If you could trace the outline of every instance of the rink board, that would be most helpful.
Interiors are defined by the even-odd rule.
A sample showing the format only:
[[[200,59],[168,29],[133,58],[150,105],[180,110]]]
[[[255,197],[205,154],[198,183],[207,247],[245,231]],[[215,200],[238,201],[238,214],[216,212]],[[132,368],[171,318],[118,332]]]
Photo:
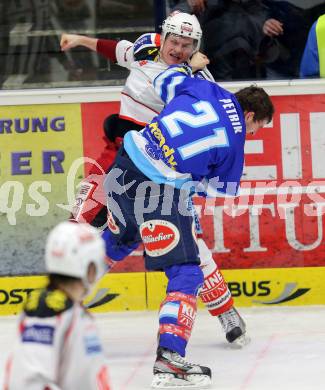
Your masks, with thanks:
[[[212,205],[202,199],[194,199],[203,226],[204,238],[220,269],[246,269],[304,267],[325,267],[325,166],[323,162],[325,151],[325,80],[316,80],[312,83],[290,82],[279,85],[274,82],[264,85],[271,94],[276,110],[272,123],[252,137],[248,137],[245,146],[245,167],[241,185],[244,192],[234,201],[216,199]],[[44,273],[43,253],[45,240],[49,230],[57,223],[68,218],[80,180],[89,172],[90,161],[99,157],[105,147],[103,136],[103,121],[108,115],[119,111],[118,94],[106,89],[82,94],[80,90],[72,92],[68,89],[59,93],[52,91],[34,92],[34,98],[28,95],[33,91],[27,91],[9,99],[8,92],[0,105],[0,275],[32,275]],[[141,249],[113,269],[113,273],[144,272]],[[244,84],[240,84],[226,87],[236,89]],[[77,100],[76,95],[82,96],[84,100]],[[84,165],[83,156],[88,158]]]
[[[237,306],[267,306],[282,305],[286,306],[313,305],[325,304],[325,267],[306,267],[301,268],[252,269],[234,270],[225,270],[223,273],[231,290]],[[159,306],[165,295],[167,281],[165,275],[160,272],[137,272],[133,273],[123,273],[107,274],[99,283],[92,294],[85,302],[92,312],[132,311],[147,310],[158,310]],[[6,277],[0,278],[0,315],[10,315],[19,313],[27,296],[33,289],[42,288],[46,283],[46,276],[27,276],[25,277]]]

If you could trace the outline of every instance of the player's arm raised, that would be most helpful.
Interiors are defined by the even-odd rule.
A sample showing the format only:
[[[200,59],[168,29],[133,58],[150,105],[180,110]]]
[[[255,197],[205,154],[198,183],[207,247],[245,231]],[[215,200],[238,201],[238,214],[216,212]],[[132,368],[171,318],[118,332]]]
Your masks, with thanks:
[[[71,49],[75,48],[79,46],[85,47],[102,55],[110,61],[119,65],[123,67],[130,68],[130,64],[134,61],[133,54],[133,43],[126,40],[118,41],[117,40],[93,38],[81,35],[73,34],[66,34],[66,33],[62,35],[60,42],[60,46],[62,51],[67,51]]]

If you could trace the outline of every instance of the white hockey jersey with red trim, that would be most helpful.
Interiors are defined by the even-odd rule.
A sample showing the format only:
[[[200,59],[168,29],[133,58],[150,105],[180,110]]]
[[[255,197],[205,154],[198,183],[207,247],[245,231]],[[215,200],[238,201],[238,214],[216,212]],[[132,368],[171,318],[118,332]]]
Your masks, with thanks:
[[[133,62],[131,66],[131,72],[127,79],[121,95],[120,117],[127,119],[144,126],[151,121],[154,117],[160,113],[164,106],[164,104],[153,88],[153,81],[159,74],[167,68],[165,64],[159,61],[158,62],[150,61],[142,61],[138,62]]]
[[[18,340],[7,362],[5,377],[5,390],[91,390],[110,390],[108,379],[108,368],[94,320],[91,316],[81,305],[74,303],[60,290],[44,290],[40,292],[34,292],[28,301],[19,322]]]

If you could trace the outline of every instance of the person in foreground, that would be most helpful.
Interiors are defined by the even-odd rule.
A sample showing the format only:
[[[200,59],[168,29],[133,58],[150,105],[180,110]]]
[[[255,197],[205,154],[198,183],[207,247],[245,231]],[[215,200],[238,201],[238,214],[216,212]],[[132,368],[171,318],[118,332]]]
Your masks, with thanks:
[[[195,193],[206,196],[221,197],[235,196],[238,191],[244,160],[244,146],[246,134],[252,134],[272,120],[274,109],[270,98],[262,88],[251,86],[232,94],[212,82],[192,77],[191,68],[185,65],[173,65],[156,77],[153,84],[156,92],[167,105],[141,132],[130,131],[125,135],[123,144],[103,184],[107,195],[109,229],[105,232],[106,252],[112,260],[119,261],[125,257],[125,247],[143,242],[145,250],[145,263],[148,270],[164,270],[168,280],[166,296],[159,309],[159,337],[157,355],[153,370],[154,376],[152,388],[184,387],[189,388],[205,388],[211,384],[211,370],[207,367],[187,362],[184,358],[186,349],[196,317],[198,293],[207,295],[217,280],[216,276],[204,281],[204,275],[200,266],[201,258],[194,226],[195,222],[189,207],[189,198]]]
[[[4,390],[88,390],[92,389],[105,390],[110,390],[107,365],[94,320],[82,305],[80,301],[90,292],[91,286],[105,273],[105,245],[97,230],[89,225],[84,223],[78,224],[66,221],[59,224],[49,234],[46,245],[45,260],[49,283],[44,290],[36,290],[29,296],[19,321],[17,342],[7,361]]]

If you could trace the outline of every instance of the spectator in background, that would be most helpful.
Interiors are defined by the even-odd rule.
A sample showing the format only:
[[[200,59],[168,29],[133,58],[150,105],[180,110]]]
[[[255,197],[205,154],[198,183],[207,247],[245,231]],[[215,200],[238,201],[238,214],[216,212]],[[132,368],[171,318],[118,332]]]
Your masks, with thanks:
[[[170,10],[173,11],[177,9],[183,12],[192,13],[196,14],[198,17],[206,8],[206,6],[207,0],[169,0],[168,2]]]
[[[301,57],[308,32],[311,22],[307,11],[287,1],[267,0],[262,1],[268,8],[268,17],[272,18],[266,21],[263,27],[263,33],[269,38],[262,43],[261,52],[263,52],[263,43],[266,48],[271,45],[273,53],[271,58],[265,60],[266,79],[290,79],[299,77],[299,66]],[[277,21],[278,25],[276,29],[268,23]]]
[[[204,41],[204,50],[210,60],[209,70],[217,80],[250,79],[255,79],[258,75],[258,66],[257,62],[259,50],[263,37],[262,29],[267,16],[267,12],[266,8],[259,0],[238,2],[233,0],[227,1],[208,1],[206,10],[202,16],[202,21]]]
[[[282,22],[283,33],[276,35],[273,33],[269,34],[277,47],[274,54],[275,59],[266,63],[266,77],[272,79],[287,79],[298,78],[301,59],[304,49],[309,30],[312,24],[320,15],[325,13],[325,2],[320,0],[311,0],[303,2],[296,0],[287,1],[277,0],[263,0],[263,3],[269,8],[268,16]]]
[[[298,77],[300,61],[310,26],[317,16],[325,12],[325,3],[311,7],[309,2],[309,7],[304,8],[294,5],[295,1],[261,0],[186,0],[173,1],[169,3],[174,9],[187,10],[199,16],[203,30],[203,50],[210,60],[209,69],[216,80],[230,80],[263,78],[274,79],[288,79]]]
[[[309,32],[308,39],[306,44],[301,62],[300,69],[300,77],[310,77],[312,76],[325,78],[325,14],[318,18],[318,20],[314,22]]]
[[[191,11],[196,13],[200,18],[203,29],[203,41],[204,45],[203,50],[210,60],[210,64],[209,68],[215,79],[220,80],[247,79],[254,79],[257,75],[257,62],[260,44],[263,38],[263,25],[267,17],[267,9],[260,0],[239,1],[231,0],[188,0],[187,2],[183,1],[174,2],[174,9],[183,9],[189,6]]]

